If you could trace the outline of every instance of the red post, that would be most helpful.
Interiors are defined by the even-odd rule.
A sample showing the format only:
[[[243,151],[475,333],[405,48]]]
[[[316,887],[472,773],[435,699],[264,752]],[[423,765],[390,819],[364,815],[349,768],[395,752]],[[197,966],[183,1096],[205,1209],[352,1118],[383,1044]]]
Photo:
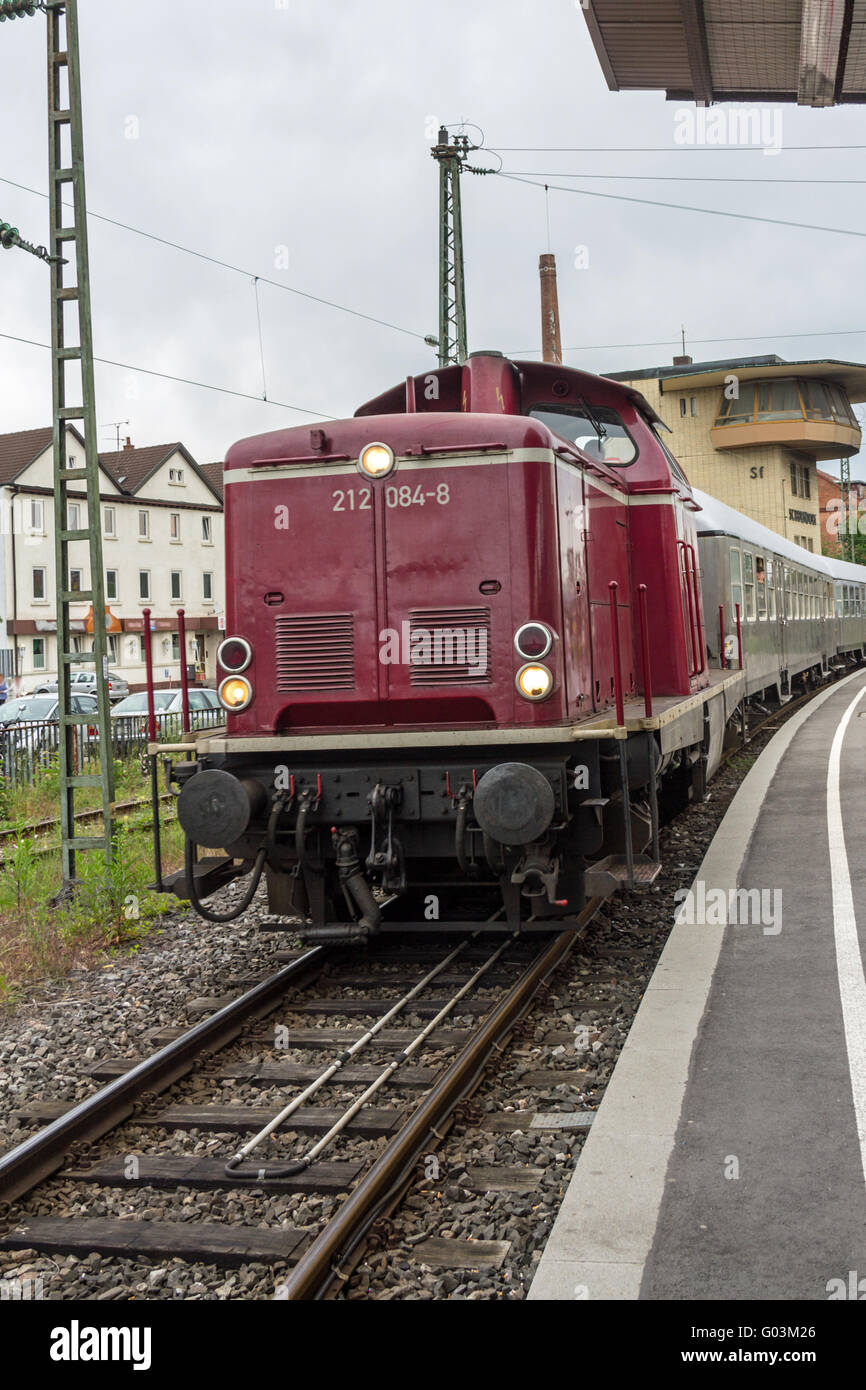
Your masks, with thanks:
[[[719,624],[720,646],[720,667],[722,670],[726,669],[725,640],[726,642],[725,632],[724,605],[719,604]]]
[[[150,744],[156,742],[156,728],[153,665],[152,654],[151,615],[150,608],[144,608],[142,615],[144,620],[145,636],[145,656],[147,691],[148,736]]]
[[[182,607],[178,612],[178,632],[181,664],[180,679],[181,678],[183,731],[184,735],[190,733],[190,715],[188,677],[186,659],[186,642],[185,611]]]
[[[653,710],[652,697],[652,682],[649,639],[647,605],[647,588],[646,584],[640,584],[638,588],[641,630],[641,640],[645,711],[646,717],[652,717]]]
[[[736,604],[736,622],[738,642],[739,669],[744,669],[744,658],[742,641],[741,614],[740,603]]]
[[[618,727],[624,726],[625,720],[619,637],[619,624],[617,598],[618,585],[617,581],[609,581],[611,626],[613,649],[614,683],[617,723]]]

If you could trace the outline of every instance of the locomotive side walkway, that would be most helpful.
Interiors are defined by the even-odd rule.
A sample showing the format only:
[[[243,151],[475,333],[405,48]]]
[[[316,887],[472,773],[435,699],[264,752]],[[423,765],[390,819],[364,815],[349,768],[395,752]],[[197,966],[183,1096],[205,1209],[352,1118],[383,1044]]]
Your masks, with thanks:
[[[705,858],[648,987],[579,1161],[529,1294],[529,1299],[825,1299],[846,1296],[866,1272],[866,983],[863,966],[866,917],[866,673],[858,672],[819,695],[774,737],[744,780]],[[760,890],[747,901],[737,889]]]

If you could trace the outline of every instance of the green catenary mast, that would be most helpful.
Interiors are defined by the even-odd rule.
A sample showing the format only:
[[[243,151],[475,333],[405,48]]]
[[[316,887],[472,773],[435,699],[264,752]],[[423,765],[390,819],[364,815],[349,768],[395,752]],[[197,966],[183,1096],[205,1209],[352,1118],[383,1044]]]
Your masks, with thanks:
[[[462,165],[467,156],[469,145],[467,137],[459,135],[450,140],[447,129],[443,127],[439,129],[438,142],[430,151],[439,164],[440,178],[439,276],[439,365],[444,366],[464,362],[467,354],[465,290],[460,180]]]
[[[50,238],[48,250],[22,241],[15,228],[3,228],[2,246],[18,246],[49,262],[51,274],[52,359],[57,638],[62,859],[64,891],[74,887],[76,852],[98,848],[110,860],[114,785],[111,741],[101,524],[84,165],[77,0],[0,0],[0,22],[45,11],[47,19]],[[93,660],[97,672],[97,718],[73,712],[71,705],[71,666]],[[104,827],[102,836],[75,837],[75,791],[94,787],[101,789]],[[93,653],[71,652],[70,606],[90,601],[93,615]],[[97,722],[100,766],[99,775],[83,775],[76,765],[77,728]],[[91,583],[87,592],[70,591],[69,546],[88,541]],[[66,428],[69,421],[80,421],[86,441],[85,467],[69,467],[66,449]],[[77,496],[86,491],[89,528],[68,530],[68,500],[70,485]],[[67,385],[67,364],[80,371],[80,400],[67,400],[77,393]],[[66,318],[66,305],[77,307],[70,324]]]

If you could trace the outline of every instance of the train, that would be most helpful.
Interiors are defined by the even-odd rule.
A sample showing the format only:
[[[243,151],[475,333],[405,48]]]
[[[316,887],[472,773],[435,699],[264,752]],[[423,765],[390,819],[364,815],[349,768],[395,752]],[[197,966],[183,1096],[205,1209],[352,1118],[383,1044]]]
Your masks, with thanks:
[[[383,932],[540,932],[577,926],[589,900],[651,885],[660,871],[659,822],[668,809],[704,795],[749,701],[784,700],[862,660],[866,644],[866,568],[809,553],[693,488],[665,442],[666,425],[638,390],[592,373],[481,351],[466,361],[409,377],[342,420],[263,434],[234,444],[225,460],[227,632],[217,658],[225,727],[204,732],[167,762],[185,842],[184,864],[164,884],[210,922],[228,921],[245,911],[264,878],[270,925],[297,923],[307,941],[366,941]],[[229,905],[213,894],[245,876]]]

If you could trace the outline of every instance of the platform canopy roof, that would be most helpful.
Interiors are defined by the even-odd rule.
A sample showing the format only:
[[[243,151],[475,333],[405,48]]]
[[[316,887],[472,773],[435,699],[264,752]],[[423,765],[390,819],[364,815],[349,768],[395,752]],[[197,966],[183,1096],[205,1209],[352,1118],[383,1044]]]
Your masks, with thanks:
[[[580,0],[606,80],[612,90],[664,90],[669,100],[693,100],[702,106],[724,101],[790,101],[815,108],[866,101],[866,0]]]

